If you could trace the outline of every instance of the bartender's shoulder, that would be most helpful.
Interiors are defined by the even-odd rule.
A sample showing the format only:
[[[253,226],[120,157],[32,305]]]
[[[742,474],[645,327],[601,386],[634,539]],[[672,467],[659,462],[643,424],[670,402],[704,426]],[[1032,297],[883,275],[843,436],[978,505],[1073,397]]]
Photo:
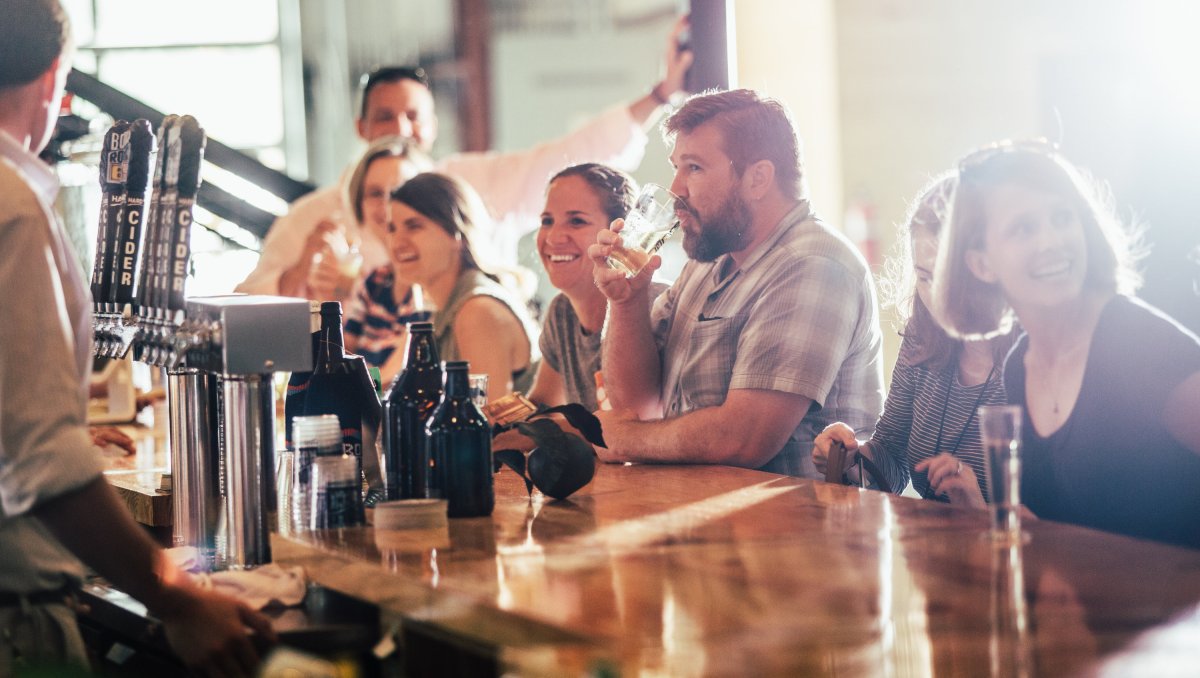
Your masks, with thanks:
[[[16,217],[27,215],[40,214],[42,210],[36,194],[19,171],[6,160],[0,158],[0,222],[6,223]]]

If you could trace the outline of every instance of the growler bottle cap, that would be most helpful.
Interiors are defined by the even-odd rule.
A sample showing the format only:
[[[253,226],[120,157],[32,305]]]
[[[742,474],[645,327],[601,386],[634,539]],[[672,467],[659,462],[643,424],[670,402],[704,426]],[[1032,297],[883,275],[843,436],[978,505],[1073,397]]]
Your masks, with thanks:
[[[320,313],[325,314],[336,314],[340,316],[342,313],[342,309],[341,302],[337,301],[325,301],[321,303]]]
[[[469,361],[443,361],[442,365],[444,371],[465,371],[469,370]]]
[[[432,332],[434,327],[432,322],[424,321],[419,322],[413,322],[409,324],[409,332],[416,332],[425,331]]]

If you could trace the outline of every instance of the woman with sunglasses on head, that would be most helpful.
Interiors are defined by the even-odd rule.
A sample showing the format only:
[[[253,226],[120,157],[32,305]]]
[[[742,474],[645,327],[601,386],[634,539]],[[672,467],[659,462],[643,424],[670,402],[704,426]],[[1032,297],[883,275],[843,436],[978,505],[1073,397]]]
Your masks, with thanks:
[[[1000,376],[1000,365],[1012,341],[1007,333],[988,341],[968,342],[951,339],[929,312],[930,290],[943,215],[954,187],[954,176],[949,172],[932,181],[913,204],[900,234],[901,255],[889,263],[889,280],[882,286],[903,320],[903,340],[882,416],[870,441],[858,441],[852,428],[840,422],[829,425],[814,441],[813,458],[818,471],[825,472],[832,442],[841,442],[847,450],[847,466],[858,451],[878,468],[891,491],[902,492],[910,479],[921,497],[983,507],[986,488],[983,483],[985,462],[976,417],[978,406],[1004,404],[1005,395]]]
[[[520,295],[499,282],[498,276],[485,271],[480,262],[480,253],[474,244],[480,230],[487,227],[487,213],[477,193],[464,182],[446,175],[431,172],[416,175],[391,193],[388,245],[394,279],[422,287],[425,301],[433,306],[434,335],[440,358],[445,361],[469,360],[472,373],[488,374],[488,397],[489,401],[514,390],[526,391],[534,378],[537,333]]]
[[[1024,407],[1021,489],[1022,503],[1039,517],[1200,548],[1200,340],[1169,317],[1131,295],[1139,282],[1131,267],[1130,238],[1112,212],[1110,203],[1080,171],[1045,143],[1003,143],[971,154],[960,163],[958,183],[939,252],[934,281],[935,312],[955,336],[984,336],[995,333],[1012,313],[1025,331],[1005,361],[1004,378],[1010,402]]]
[[[344,331],[346,350],[364,356],[369,364],[381,367],[381,371],[394,375],[401,365],[386,365],[390,356],[402,361],[402,347],[406,331],[405,323],[424,317],[414,303],[412,285],[396,279],[391,265],[383,265],[370,270],[346,302]],[[345,202],[352,207],[352,215],[360,231],[369,233],[381,243],[388,242],[389,206],[390,194],[407,180],[430,167],[430,160],[411,143],[399,137],[386,137],[371,144],[356,164],[346,186]]]

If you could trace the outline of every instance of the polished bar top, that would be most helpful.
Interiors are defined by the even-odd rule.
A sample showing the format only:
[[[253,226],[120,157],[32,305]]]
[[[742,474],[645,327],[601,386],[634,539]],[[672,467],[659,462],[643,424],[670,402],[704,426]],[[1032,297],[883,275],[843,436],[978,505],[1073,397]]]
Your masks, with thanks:
[[[875,492],[727,467],[603,465],[591,484],[566,501],[527,497],[521,480],[507,469],[496,475],[497,503],[491,518],[454,519],[443,537],[379,533],[367,527],[275,538],[275,561],[303,565],[317,582],[498,651],[500,662],[520,674],[569,675],[587,671],[626,675],[941,675],[1196,674],[1200,669],[1200,553],[1046,521],[1027,523],[1024,546],[998,548],[986,537],[987,513]]]

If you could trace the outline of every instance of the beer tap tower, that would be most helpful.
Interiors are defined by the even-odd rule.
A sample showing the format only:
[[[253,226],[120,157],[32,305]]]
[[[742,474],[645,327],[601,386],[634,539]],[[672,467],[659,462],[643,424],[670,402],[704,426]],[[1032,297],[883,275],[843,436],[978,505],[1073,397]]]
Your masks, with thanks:
[[[149,173],[156,140],[148,121],[118,122],[106,134],[100,163],[102,204],[92,282],[95,348],[97,356],[134,359],[166,369],[172,477],[173,545],[195,547],[205,569],[244,569],[270,562],[268,511],[274,500],[275,397],[273,372],[311,370],[310,312],[307,300],[251,295],[234,295],[186,298],[185,289],[189,266],[192,213],[199,187],[205,134],[193,117],[170,115],[158,130],[153,176]]]

